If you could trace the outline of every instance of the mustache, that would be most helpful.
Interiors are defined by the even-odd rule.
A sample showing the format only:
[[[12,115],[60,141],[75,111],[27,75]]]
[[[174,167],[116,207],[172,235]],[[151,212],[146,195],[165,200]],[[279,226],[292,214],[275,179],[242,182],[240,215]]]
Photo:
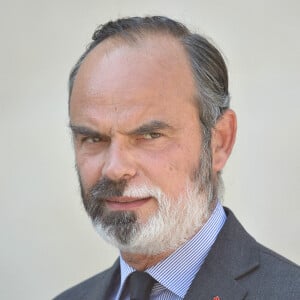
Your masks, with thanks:
[[[104,200],[113,197],[119,197],[123,195],[127,184],[127,180],[114,181],[110,179],[105,177],[100,180],[93,186],[85,192],[82,184],[80,179],[81,192],[83,203],[86,211],[93,221],[96,221],[104,217],[105,212],[105,205]]]
[[[126,187],[127,186],[127,182],[128,181],[124,180],[115,181],[105,177],[99,181],[88,191],[87,198],[88,198],[95,201],[99,201],[104,200],[108,198],[115,197],[119,197],[123,195]]]

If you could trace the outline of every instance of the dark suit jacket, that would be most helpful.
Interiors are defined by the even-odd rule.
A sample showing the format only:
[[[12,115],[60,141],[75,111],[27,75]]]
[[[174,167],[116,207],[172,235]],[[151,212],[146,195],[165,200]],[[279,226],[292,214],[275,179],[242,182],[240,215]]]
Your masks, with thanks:
[[[212,300],[217,296],[222,300],[260,299],[269,300],[279,300],[300,299],[300,268],[291,262],[270,250],[259,244],[248,234],[229,209],[225,209],[227,214],[227,219],[204,263],[192,283],[184,299],[202,300]],[[118,283],[120,279],[119,261],[118,259],[111,268],[83,282],[59,295],[55,300],[108,300],[109,296],[111,283]]]

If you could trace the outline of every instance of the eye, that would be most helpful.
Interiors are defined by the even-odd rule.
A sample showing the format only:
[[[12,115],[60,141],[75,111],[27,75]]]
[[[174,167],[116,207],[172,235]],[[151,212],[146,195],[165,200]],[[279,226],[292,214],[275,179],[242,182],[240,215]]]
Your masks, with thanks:
[[[101,142],[101,138],[97,137],[86,137],[88,136],[84,137],[81,139],[82,144],[83,143],[88,143],[92,144]]]
[[[143,134],[143,138],[148,140],[153,139],[155,139],[161,137],[162,135],[161,133],[153,132],[149,132],[151,133],[147,133]]]

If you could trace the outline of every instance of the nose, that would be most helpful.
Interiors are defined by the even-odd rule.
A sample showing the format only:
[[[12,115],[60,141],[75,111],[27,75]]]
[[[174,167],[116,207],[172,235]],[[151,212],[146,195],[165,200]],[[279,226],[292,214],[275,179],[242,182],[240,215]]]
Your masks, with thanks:
[[[102,170],[102,176],[110,179],[115,181],[122,180],[128,180],[135,176],[136,172],[134,161],[129,149],[117,142],[111,142],[106,154],[104,164]]]

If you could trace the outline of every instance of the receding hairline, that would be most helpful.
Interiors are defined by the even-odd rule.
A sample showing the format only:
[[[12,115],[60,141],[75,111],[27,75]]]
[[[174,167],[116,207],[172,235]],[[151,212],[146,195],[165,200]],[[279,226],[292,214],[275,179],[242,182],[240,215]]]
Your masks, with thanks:
[[[111,21],[98,27],[93,34],[92,39],[93,41],[88,45],[86,50],[71,71],[69,79],[69,102],[71,95],[74,82],[82,63],[92,50],[107,40],[116,39],[120,39],[129,43],[133,43],[150,33],[154,34],[163,33],[173,37],[181,38],[192,33],[189,30],[184,24],[162,16],[150,16],[144,18],[136,17],[121,19],[115,21]],[[119,21],[125,22],[121,25]]]
[[[145,42],[150,41],[157,39],[164,38],[168,40],[170,45],[173,44],[178,48],[182,49],[182,53],[183,53],[187,61],[189,61],[189,57],[187,52],[182,41],[182,36],[176,36],[168,31],[167,30],[151,29],[147,28],[139,31],[131,30],[127,32],[117,33],[113,35],[108,37],[99,43],[93,48],[89,51],[81,62],[75,74],[77,74],[81,66],[90,54],[94,52],[94,50],[100,47],[105,49],[106,47],[106,52],[109,53],[109,50],[113,50],[114,48],[119,47],[123,45],[126,45],[134,47],[145,46]]]
[[[170,53],[172,49],[175,49],[176,60],[173,60],[174,63],[178,62],[177,58],[181,57],[180,58],[188,71],[191,77],[191,81],[195,94],[193,97],[197,98],[197,88],[195,80],[193,73],[193,68],[187,51],[184,45],[180,40],[180,37],[177,37],[166,31],[154,30],[149,30],[147,29],[142,32],[133,32],[129,35],[124,35],[116,34],[107,38],[98,44],[92,49],[90,50],[81,62],[77,70],[73,79],[72,91],[73,91],[75,83],[81,68],[84,66],[85,62],[89,59],[91,55],[95,55],[95,52],[100,50],[99,48],[103,49],[98,54],[100,61],[105,54],[109,55],[111,51],[123,46],[128,46],[134,48],[139,48],[149,50],[149,54],[153,54],[152,47],[158,44],[163,45],[160,41],[160,39],[164,39],[167,46],[167,48],[162,47],[162,51],[157,51],[157,53]],[[71,91],[69,100],[70,102],[72,93]],[[172,60],[168,59],[171,64]]]
[[[228,90],[228,74],[226,64],[221,53],[212,41],[204,35],[191,31],[182,23],[163,16],[147,16],[145,17],[134,17],[114,20],[99,26],[94,33],[91,42],[72,69],[69,78],[69,109],[70,107],[70,98],[72,94],[73,86],[77,73],[86,57],[99,45],[112,40],[125,42],[128,44],[133,43],[137,44],[137,41],[142,41],[145,36],[154,35],[162,35],[171,37],[173,41],[177,41],[179,45],[183,46],[185,55],[188,59],[190,67],[192,71],[197,91],[196,100],[198,104],[200,115],[200,119],[208,130],[213,127],[219,117],[229,106],[230,102],[230,98]]]

